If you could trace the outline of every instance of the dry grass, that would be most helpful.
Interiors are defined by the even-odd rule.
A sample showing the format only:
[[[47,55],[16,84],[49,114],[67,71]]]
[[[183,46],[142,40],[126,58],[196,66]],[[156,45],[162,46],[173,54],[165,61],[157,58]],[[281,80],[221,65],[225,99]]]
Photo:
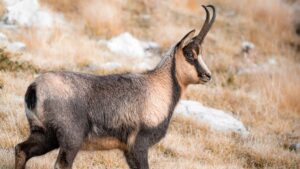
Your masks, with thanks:
[[[70,19],[80,24],[83,24],[85,32],[92,36],[97,36],[110,37],[118,34],[123,32],[125,24],[123,23],[124,17],[123,9],[125,5],[125,1],[118,0],[110,1],[99,1],[95,0],[89,1],[78,0],[74,1],[68,0],[48,0],[43,3],[50,5],[53,9],[57,11],[62,12]]]
[[[84,1],[80,3],[80,8],[79,6],[80,14],[84,19],[86,26],[86,30],[87,28],[89,32],[92,32],[92,35],[102,35],[111,36],[116,35],[124,31],[122,28],[123,23],[122,22],[123,18],[122,7],[122,3],[124,3],[124,1],[107,1],[104,3],[100,1],[94,0],[90,1]]]
[[[61,70],[59,69],[67,70],[79,70],[92,64],[100,63],[104,63],[111,60],[110,58],[111,54],[108,53],[97,44],[97,41],[88,39],[88,36],[76,31],[60,27],[57,27],[51,30],[38,30],[32,29],[28,30],[24,30],[23,33],[12,35],[17,39],[24,42],[27,46],[27,52],[19,57],[25,61],[30,61],[37,67],[41,69],[52,70]]]
[[[164,49],[174,43],[192,28],[199,28],[204,18],[204,12],[198,4],[212,3],[217,6],[218,13],[217,20],[204,45],[206,61],[213,73],[213,80],[209,85],[203,86],[199,85],[190,87],[185,97],[199,101],[206,105],[230,111],[246,125],[250,132],[250,136],[242,137],[233,133],[220,133],[212,130],[204,124],[199,124],[191,119],[178,116],[173,118],[166,138],[151,149],[149,159],[152,168],[300,168],[300,158],[299,153],[288,151],[287,146],[293,143],[300,143],[300,80],[299,53],[290,44],[300,45],[300,41],[292,29],[292,15],[291,6],[280,0],[244,0],[238,1],[230,0],[226,1],[216,0],[201,2],[195,0],[179,1],[181,0],[153,1],[146,0],[140,1],[117,1],[48,0],[42,2],[55,11],[63,13],[67,21],[72,26],[57,26],[51,30],[21,29],[16,32],[5,31],[11,39],[23,41],[27,46],[27,50],[21,55],[8,58],[9,63],[28,63],[35,68],[43,70],[71,70],[103,74],[133,70],[133,65],[143,60],[129,60],[111,53],[104,47],[97,43],[97,37],[110,37],[125,31],[129,31],[139,38],[158,42]],[[0,168],[13,168],[13,147],[28,136],[28,126],[23,108],[23,96],[27,86],[37,74],[32,71],[21,71],[5,68],[0,71],[0,137]],[[76,157],[75,168],[128,168],[120,151],[108,151],[106,152],[82,152]],[[57,154],[57,150],[44,156],[32,159],[28,164],[29,168],[52,168]],[[106,70],[101,68],[89,69],[91,65],[97,65],[113,61],[119,61],[125,64],[120,68],[113,70]],[[249,55],[242,55],[240,45],[243,40],[249,40],[257,46]],[[276,59],[276,64],[268,64],[269,58]],[[4,63],[0,59],[0,65]]]
[[[38,69],[29,63],[25,62],[22,62],[18,61],[16,55],[14,59],[11,54],[3,49],[0,49],[0,70],[9,71],[28,71],[35,72],[39,71]]]
[[[4,2],[1,0],[0,3],[0,17],[1,17],[5,14],[6,8],[5,10]]]

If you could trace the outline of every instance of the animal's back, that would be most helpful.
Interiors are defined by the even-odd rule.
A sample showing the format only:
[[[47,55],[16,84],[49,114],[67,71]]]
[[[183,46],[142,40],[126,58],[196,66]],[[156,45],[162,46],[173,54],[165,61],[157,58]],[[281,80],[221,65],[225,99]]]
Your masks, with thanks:
[[[130,74],[120,74],[104,76],[99,76],[87,74],[68,72],[51,72],[40,75],[31,85],[34,86],[34,94],[30,86],[27,91],[28,95],[37,100],[26,101],[27,106],[30,110],[27,114],[33,113],[41,123],[55,119],[55,123],[67,124],[73,121],[77,121],[79,125],[87,126],[88,122],[90,122],[96,126],[99,124],[105,125],[106,128],[119,128],[124,121],[129,125],[137,125],[139,118],[138,114],[141,110],[145,97],[146,81],[142,75]],[[32,107],[33,103],[37,106]],[[33,116],[27,116],[28,117],[35,117]]]

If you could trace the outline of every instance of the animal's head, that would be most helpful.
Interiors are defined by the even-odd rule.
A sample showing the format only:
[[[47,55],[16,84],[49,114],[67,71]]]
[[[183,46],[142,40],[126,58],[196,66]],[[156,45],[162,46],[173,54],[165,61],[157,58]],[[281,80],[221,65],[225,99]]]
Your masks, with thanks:
[[[215,18],[215,9],[213,5],[203,6],[206,13],[206,18],[202,28],[198,35],[194,36],[195,30],[193,30],[186,34],[177,44],[175,48],[176,66],[176,74],[178,79],[183,85],[205,83],[211,80],[211,73],[208,68],[204,62],[202,52],[202,43],[204,39],[214,22]],[[209,8],[211,8],[213,13],[211,19],[210,17]]]

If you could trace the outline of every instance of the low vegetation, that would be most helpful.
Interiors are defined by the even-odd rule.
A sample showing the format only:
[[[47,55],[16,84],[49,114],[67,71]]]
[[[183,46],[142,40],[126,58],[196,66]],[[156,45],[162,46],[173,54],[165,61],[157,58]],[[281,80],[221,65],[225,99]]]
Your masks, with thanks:
[[[20,61],[16,60],[17,61],[11,60],[14,58],[10,57],[13,55],[8,52],[4,50],[6,49],[0,48],[0,71],[8,71],[13,72],[24,71],[28,71],[34,73],[36,73],[40,70],[34,66],[30,63],[24,61]]]
[[[300,39],[296,34],[293,25],[293,1],[277,0],[230,0],[226,1],[220,0],[203,1],[191,0],[183,1],[179,0],[155,1],[111,1],[55,0],[41,1],[42,5],[62,14],[69,25],[56,25],[41,36],[46,30],[33,28],[20,29],[15,32],[11,30],[3,30],[12,39],[24,42],[27,46],[27,50],[17,57],[11,57],[4,49],[0,49],[0,131],[0,168],[12,168],[14,161],[13,146],[25,139],[28,134],[28,126],[24,112],[23,97],[27,86],[41,70],[66,70],[79,71],[98,74],[103,74],[126,71],[135,71],[133,65],[141,60],[129,59],[112,53],[97,42],[99,39],[112,37],[127,30],[140,39],[158,42],[164,51],[182,36],[191,29],[200,27],[204,17],[200,4],[214,4],[217,8],[217,19],[204,44],[204,58],[213,73],[213,80],[207,85],[190,86],[184,98],[191,99],[199,101],[205,105],[230,111],[246,125],[250,134],[244,137],[234,133],[222,133],[212,130],[204,124],[199,124],[191,119],[179,116],[174,116],[166,138],[150,150],[150,164],[154,168],[300,168],[300,158],[299,153],[288,150],[289,145],[300,142],[300,65],[300,55],[299,51]],[[121,152],[117,150],[102,152],[80,152],[75,161],[75,168],[126,168],[127,166]],[[28,164],[29,168],[52,168],[57,154],[57,150],[47,155],[31,159]],[[106,70],[99,68],[91,70],[89,66],[118,60],[126,66],[113,70]],[[245,41],[250,41],[256,46],[248,53],[242,53],[241,43]]]

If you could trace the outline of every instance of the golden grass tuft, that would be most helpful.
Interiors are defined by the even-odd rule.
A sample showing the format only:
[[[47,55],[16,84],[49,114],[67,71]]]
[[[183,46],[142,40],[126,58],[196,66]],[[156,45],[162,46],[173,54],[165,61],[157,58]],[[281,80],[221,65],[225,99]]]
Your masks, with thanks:
[[[45,0],[44,3],[48,4],[53,10],[65,13],[77,12],[78,10],[77,5],[83,0]]]
[[[0,70],[7,71],[26,71],[37,72],[40,70],[30,63],[22,61],[14,61],[12,57],[13,54],[11,54],[8,52],[4,50],[6,49],[0,48]]]
[[[252,1],[248,0],[239,1],[237,4],[236,1],[231,0],[224,3],[218,0],[216,0],[213,2],[218,4],[227,11],[235,12],[235,17],[239,17],[240,21],[240,25],[236,25],[239,30],[234,32],[242,32],[244,37],[242,38],[248,38],[245,40],[249,40],[253,42],[258,46],[261,51],[267,54],[277,53],[281,51],[280,47],[277,45],[289,44],[287,43],[295,41],[295,37],[293,31],[291,31],[293,26],[292,19],[293,18],[292,7],[287,4],[281,0],[270,0],[262,1],[256,0]]]
[[[5,6],[3,1],[1,0],[0,3],[0,17],[1,17],[5,14],[6,10]]]
[[[76,20],[77,24],[84,24],[84,28],[87,33],[91,36],[95,36],[110,37],[114,36],[124,31],[124,24],[123,20],[125,19],[124,16],[123,9],[125,5],[125,2],[120,0],[108,1],[103,1],[96,0],[88,1],[78,0],[72,1],[74,0],[64,0],[60,1],[56,0],[47,0],[42,3],[45,3],[53,9],[60,12],[64,13],[68,19]]]
[[[299,95],[300,97],[300,80],[299,76],[300,70],[299,66],[286,63],[290,66],[282,66],[281,71],[275,70],[270,72],[264,73],[253,78],[253,82],[251,84],[256,87],[261,89],[262,93],[261,95],[268,103],[273,105],[275,109],[276,109],[283,114],[287,114],[300,113],[300,105],[298,104],[300,101]]]
[[[104,56],[108,54],[103,53],[96,41],[91,40],[85,35],[79,32],[63,28],[57,27],[51,30],[49,30],[25,30],[26,34],[19,34],[17,37],[19,40],[24,42],[27,46],[29,52],[19,57],[25,60],[30,60],[36,65],[40,68],[47,69],[57,70],[62,69],[77,69],[88,65],[92,63],[102,63],[105,61]],[[43,32],[47,31],[47,33]],[[40,35],[43,34],[43,36]]]
[[[104,35],[109,37],[114,36],[124,31],[123,25],[124,16],[123,18],[122,7],[122,1],[103,1],[93,0],[91,1],[82,1],[79,6],[79,11],[81,16],[85,23],[86,27],[87,30],[93,35],[99,36],[100,35]]]

